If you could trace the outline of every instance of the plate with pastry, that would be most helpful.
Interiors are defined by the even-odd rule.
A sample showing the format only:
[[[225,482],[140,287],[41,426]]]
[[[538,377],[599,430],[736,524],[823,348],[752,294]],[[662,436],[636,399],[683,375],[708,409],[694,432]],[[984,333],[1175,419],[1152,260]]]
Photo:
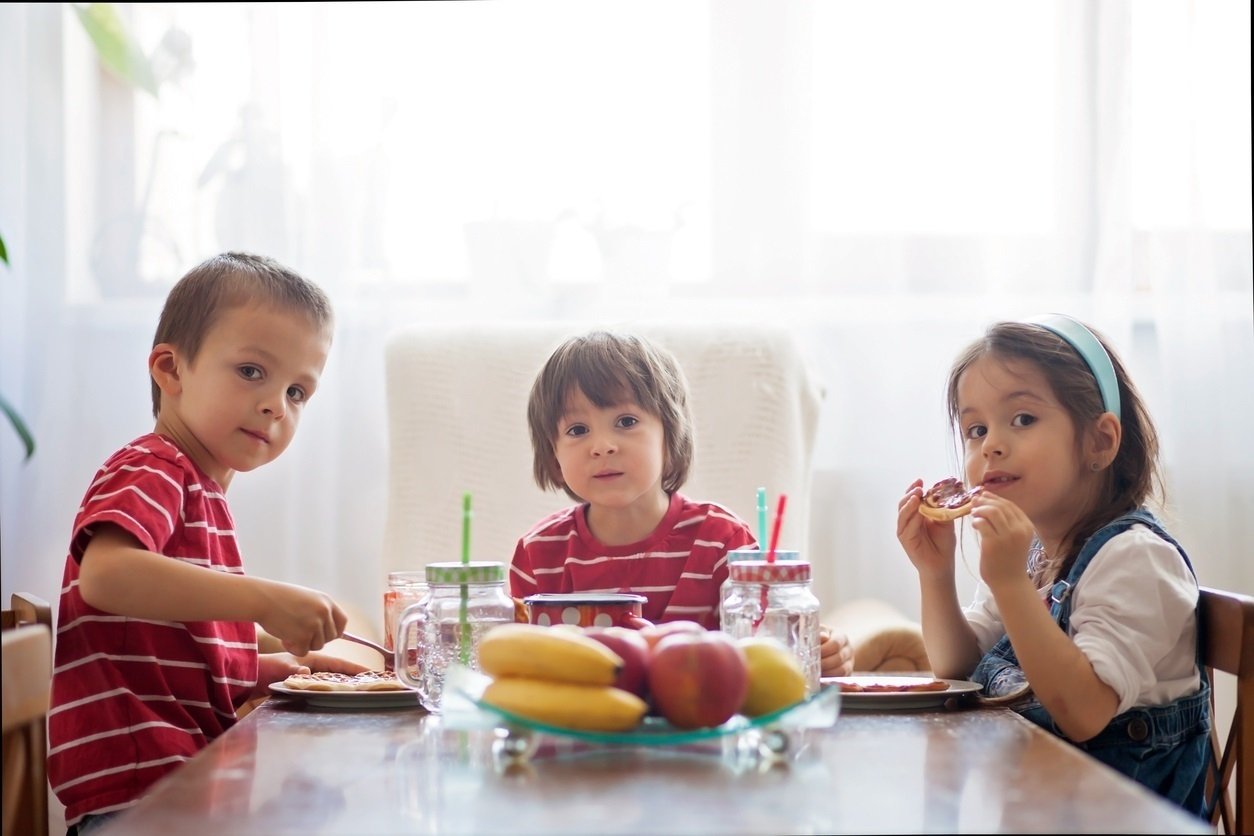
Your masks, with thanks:
[[[820,682],[825,686],[838,687],[841,692],[841,706],[847,710],[891,710],[959,707],[980,690],[980,684],[964,680],[939,679],[926,674],[916,675],[872,675],[823,677]]]
[[[410,708],[419,706],[418,693],[400,682],[394,671],[365,671],[357,674],[348,674],[333,672],[318,672],[291,675],[281,682],[269,685],[271,692],[304,700],[308,705],[324,708]]]

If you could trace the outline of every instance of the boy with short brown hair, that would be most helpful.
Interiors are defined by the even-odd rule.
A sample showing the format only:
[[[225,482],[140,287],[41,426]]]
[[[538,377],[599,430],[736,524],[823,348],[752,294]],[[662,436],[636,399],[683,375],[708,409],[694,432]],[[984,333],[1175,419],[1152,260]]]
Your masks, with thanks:
[[[313,653],[341,634],[347,617],[329,596],[315,590],[245,575],[225,492],[237,471],[250,471],[277,458],[291,442],[306,402],[315,392],[330,349],[333,328],[330,302],[317,286],[269,258],[243,253],[224,253],[193,268],[170,290],[149,357],[156,427],[113,454],[92,479],[74,522],[61,592],[49,724],[49,781],[65,807],[71,832],[85,833],[138,800],[155,782],[232,726],[242,705],[291,673],[319,669],[355,673],[363,666]],[[256,625],[281,640],[287,653],[258,654]]]

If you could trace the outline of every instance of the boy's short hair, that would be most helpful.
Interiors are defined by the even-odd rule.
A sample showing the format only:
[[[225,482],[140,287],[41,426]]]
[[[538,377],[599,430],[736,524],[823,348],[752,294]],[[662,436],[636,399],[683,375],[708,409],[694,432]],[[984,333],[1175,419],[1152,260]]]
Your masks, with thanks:
[[[686,483],[694,452],[694,429],[689,404],[687,381],[673,355],[640,336],[604,331],[595,331],[568,339],[551,354],[532,385],[528,407],[528,420],[533,449],[533,476],[541,489],[562,489],[576,501],[584,501],[567,487],[561,477],[554,446],[558,428],[574,390],[580,390],[594,405],[603,408],[630,400],[661,420],[664,431],[664,466],[661,485],[668,495]]]
[[[245,304],[254,303],[306,314],[316,328],[331,330],[333,322],[332,307],[327,296],[317,285],[269,257],[243,252],[227,252],[207,259],[189,271],[174,285],[165,301],[153,341],[153,346],[163,343],[174,345],[194,361],[208,333],[223,312]],[[159,415],[161,391],[154,379],[151,385],[154,419]]]

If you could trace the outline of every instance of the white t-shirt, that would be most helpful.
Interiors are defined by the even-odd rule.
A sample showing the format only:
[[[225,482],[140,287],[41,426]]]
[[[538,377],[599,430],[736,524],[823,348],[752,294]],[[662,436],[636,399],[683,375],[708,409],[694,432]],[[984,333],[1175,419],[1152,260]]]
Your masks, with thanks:
[[[1097,676],[1114,690],[1119,698],[1118,715],[1133,707],[1162,705],[1196,692],[1201,687],[1196,654],[1198,583],[1176,548],[1146,527],[1139,524],[1107,541],[1093,558],[1073,590],[1069,634],[1092,665]],[[973,603],[963,611],[976,635],[982,653],[986,653],[1006,632],[998,608],[986,584],[980,583]]]

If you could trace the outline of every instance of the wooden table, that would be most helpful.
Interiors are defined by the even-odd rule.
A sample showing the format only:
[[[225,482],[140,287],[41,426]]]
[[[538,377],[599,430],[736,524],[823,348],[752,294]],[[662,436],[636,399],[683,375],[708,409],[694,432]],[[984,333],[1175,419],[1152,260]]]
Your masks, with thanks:
[[[1007,710],[843,712],[833,728],[805,731],[792,759],[783,763],[732,757],[726,742],[681,749],[608,748],[546,741],[530,761],[506,765],[492,755],[492,731],[455,731],[417,709],[358,711],[314,710],[296,701],[271,699],[107,827],[105,834],[195,834],[576,833],[692,833],[1155,832],[1208,833],[1214,831],[1141,787]]]

